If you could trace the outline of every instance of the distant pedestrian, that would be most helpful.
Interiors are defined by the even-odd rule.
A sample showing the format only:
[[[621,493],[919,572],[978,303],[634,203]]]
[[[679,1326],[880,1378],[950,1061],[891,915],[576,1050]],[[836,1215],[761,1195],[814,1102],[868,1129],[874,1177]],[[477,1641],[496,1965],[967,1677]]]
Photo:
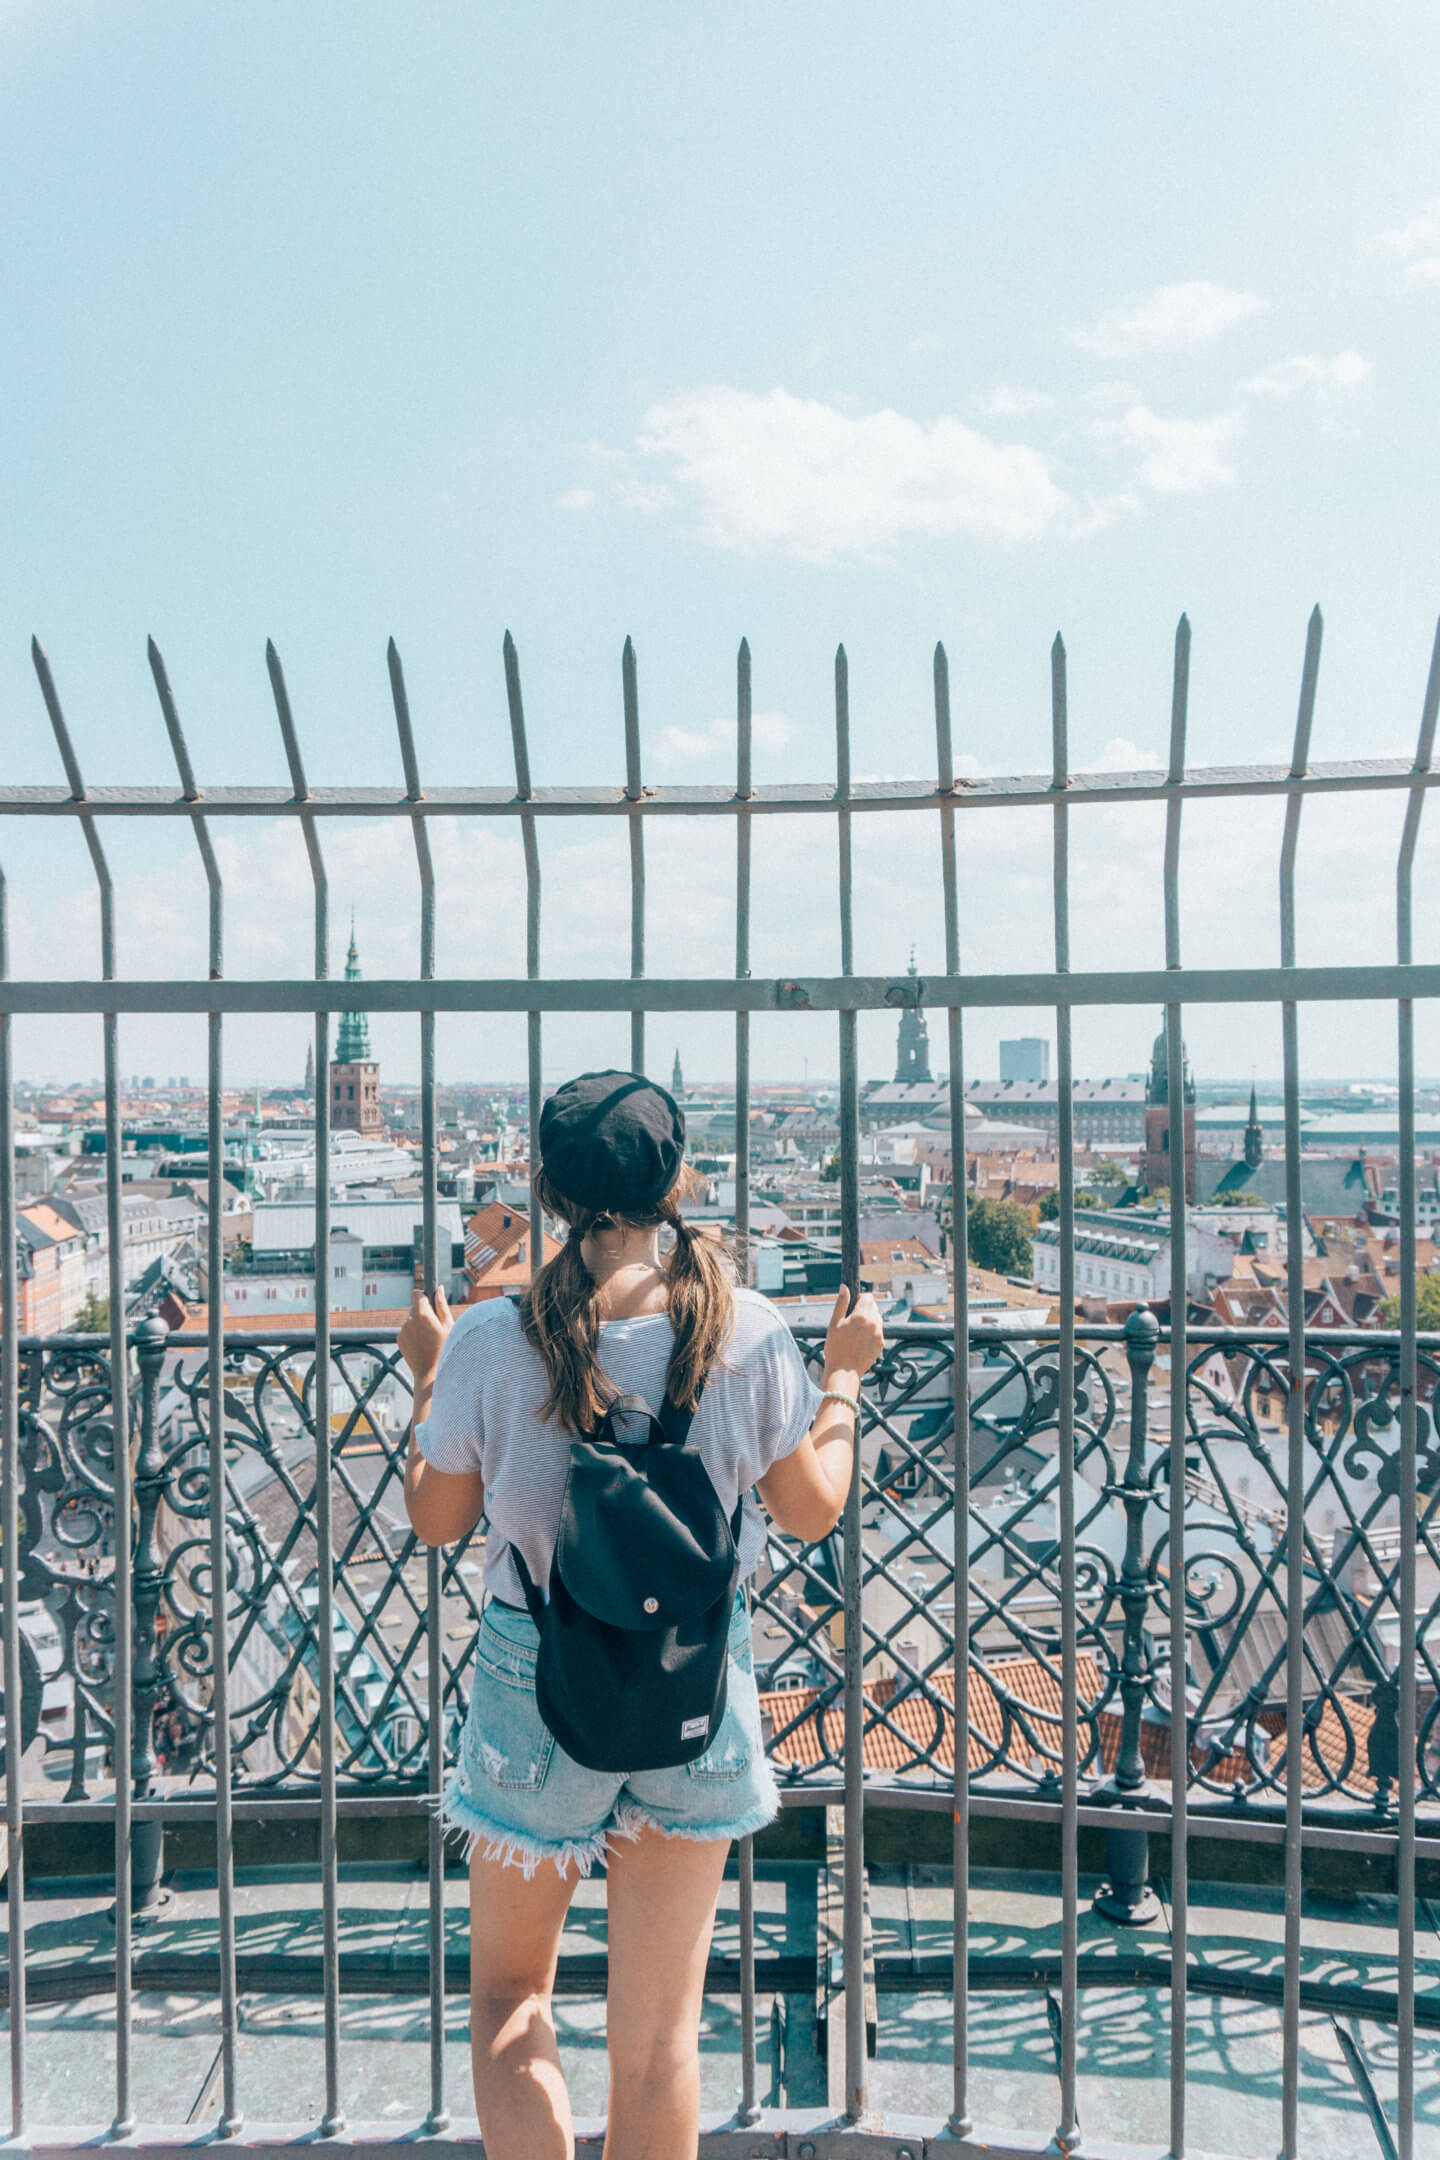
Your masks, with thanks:
[[[466,1536],[486,1512],[485,1603],[468,1718],[444,1816],[471,1839],[471,2044],[477,2110],[489,2160],[572,2160],[574,2135],[550,2006],[562,1929],[577,1879],[603,1860],[607,1875],[609,2110],[604,2160],[687,2160],[698,2148],[700,2010],[716,1904],[731,1841],[765,1827],[779,1807],[762,1740],[745,1584],[765,1546],[755,1488],[778,1526],[812,1541],[834,1529],[850,1483],[859,1382],[883,1347],[874,1298],[839,1293],[826,1337],[824,1391],[811,1382],[784,1317],[766,1298],[738,1285],[726,1250],[685,1222],[684,1120],[671,1095],[636,1074],[583,1074],[547,1101],[541,1120],[541,1202],[571,1227],[563,1250],[537,1273],[519,1307],[499,1298],[451,1315],[444,1296],[415,1296],[399,1342],[414,1378],[414,1424],[406,1477],[406,1504],[417,1536],[435,1546]],[[738,1534],[725,1711],[703,1754],[631,1772],[589,1769],[564,1751],[542,1716],[535,1689],[541,1633],[527,1605],[550,1580],[574,1441],[596,1431],[618,1395],[640,1397],[658,1419],[674,1410]]]

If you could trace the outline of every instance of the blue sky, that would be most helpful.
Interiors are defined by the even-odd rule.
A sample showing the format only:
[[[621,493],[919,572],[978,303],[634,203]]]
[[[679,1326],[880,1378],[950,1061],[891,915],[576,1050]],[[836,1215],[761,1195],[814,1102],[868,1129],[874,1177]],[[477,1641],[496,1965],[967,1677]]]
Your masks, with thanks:
[[[647,775],[668,781],[729,772],[737,639],[754,648],[759,778],[823,778],[832,770],[831,655],[847,642],[857,772],[917,776],[931,768],[930,649],[948,644],[958,747],[983,770],[1038,770],[1048,758],[1048,640],[1066,633],[1075,764],[1145,762],[1163,749],[1174,619],[1193,620],[1192,761],[1287,755],[1309,606],[1326,610],[1316,756],[1411,749],[1440,594],[1434,353],[1440,318],[1440,163],[1432,115],[1440,26],[1433,8],[667,6],[190,8],[0,0],[0,235],[7,309],[0,349],[0,726],[13,778],[58,776],[27,654],[32,630],[48,647],[89,778],[169,777],[143,646],[152,631],[165,651],[202,781],[282,777],[262,646],[281,648],[313,778],[375,780],[398,772],[383,657],[392,631],[405,655],[424,774],[439,782],[506,776],[501,634],[519,642],[537,779],[601,780],[622,774],[620,646],[637,640]],[[1391,957],[1394,813],[1309,806],[1301,853],[1301,959]],[[1185,843],[1188,959],[1274,957],[1274,816],[1195,813]],[[1158,822],[1112,812],[1074,820],[1075,964],[1159,957]],[[967,866],[965,955],[972,967],[1046,962],[1046,822],[984,818]],[[78,843],[2,830],[19,972],[94,973],[96,918]],[[623,972],[629,937],[619,834],[547,836],[547,969]],[[879,820],[859,850],[860,966],[940,965],[937,847]],[[204,919],[187,835],[169,856],[151,829],[116,836],[123,969],[162,974],[198,966]],[[231,829],[231,971],[306,971],[306,885],[293,833]],[[727,968],[729,831],[655,835],[653,971]],[[756,972],[836,964],[827,838],[779,827],[758,850]],[[441,971],[519,971],[514,842],[442,835]],[[354,903],[371,971],[413,967],[415,899],[407,840],[340,828],[330,838],[337,905]],[[1311,1013],[1303,1051],[1317,1072],[1392,1070],[1390,1015]],[[1188,1034],[1202,1072],[1278,1066],[1274,1015],[1195,1013]],[[442,1074],[522,1071],[519,1030],[461,1020],[441,1026]],[[1080,1070],[1135,1069],[1157,1022],[1121,1012],[1076,1023]],[[758,1026],[761,1075],[833,1070],[833,1023]],[[22,1071],[96,1071],[97,1030],[35,1021],[18,1030]],[[233,1026],[229,1070],[278,1078],[303,1059],[303,1022]],[[198,1030],[131,1022],[126,1068],[199,1070]],[[555,1023],[546,1068],[623,1055],[624,1023]],[[695,1074],[728,1069],[728,1026],[683,1020],[672,1033]],[[1435,957],[1440,833],[1432,810],[1419,871],[1421,957]],[[1034,1023],[977,1014],[968,1031],[973,1070],[993,1073],[995,1038]],[[414,1025],[377,1027],[387,1072],[414,1073]],[[889,1057],[889,1022],[864,1026],[866,1069]]]

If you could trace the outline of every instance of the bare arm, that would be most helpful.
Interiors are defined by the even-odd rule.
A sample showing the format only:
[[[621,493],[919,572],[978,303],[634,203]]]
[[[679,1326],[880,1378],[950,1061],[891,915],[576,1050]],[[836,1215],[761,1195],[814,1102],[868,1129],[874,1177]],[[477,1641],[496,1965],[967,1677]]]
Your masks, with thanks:
[[[404,1488],[407,1513],[416,1536],[426,1545],[441,1546],[455,1542],[473,1530],[484,1509],[484,1482],[479,1472],[455,1474],[438,1471],[421,1455],[414,1432],[428,1415],[439,1358],[453,1321],[443,1289],[436,1289],[433,1306],[418,1289],[412,1295],[411,1313],[400,1330],[399,1347],[413,1376],[413,1412]]]
[[[845,1403],[824,1402],[810,1430],[793,1452],[772,1466],[756,1487],[776,1526],[810,1542],[830,1534],[843,1511],[852,1473],[855,1417]],[[851,1310],[849,1292],[842,1288],[831,1316],[826,1338],[823,1387],[857,1399],[861,1379],[883,1349],[883,1330],[875,1300],[869,1292],[860,1294]]]

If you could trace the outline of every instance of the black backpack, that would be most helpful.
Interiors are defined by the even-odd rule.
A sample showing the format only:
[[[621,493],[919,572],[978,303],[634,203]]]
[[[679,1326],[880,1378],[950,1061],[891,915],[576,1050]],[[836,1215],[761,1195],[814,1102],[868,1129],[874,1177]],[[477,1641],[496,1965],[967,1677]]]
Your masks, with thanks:
[[[677,1406],[667,1394],[658,1419],[638,1395],[621,1395],[611,1404],[597,1429],[573,1441],[546,1601],[542,1600],[517,1548],[510,1548],[538,1634],[537,1704],[545,1724],[568,1755],[593,1771],[626,1772],[680,1766],[705,1754],[717,1732],[726,1707],[728,1634],[739,1569],[737,1546],[743,1498],[728,1521],[703,1460],[685,1444],[694,1413]]]

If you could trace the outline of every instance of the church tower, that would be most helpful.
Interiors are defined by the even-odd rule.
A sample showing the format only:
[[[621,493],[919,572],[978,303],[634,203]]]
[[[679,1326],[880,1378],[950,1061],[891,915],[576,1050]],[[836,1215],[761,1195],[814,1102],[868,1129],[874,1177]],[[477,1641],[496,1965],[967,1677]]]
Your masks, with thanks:
[[[674,1057],[670,1087],[670,1093],[678,1103],[684,1099],[685,1086],[680,1054],[677,1046]]]
[[[1142,1170],[1144,1187],[1150,1192],[1172,1189],[1172,1112],[1166,1036],[1163,1027],[1154,1043],[1145,1101],[1145,1149]],[[1184,1157],[1185,1195],[1193,1202],[1196,1191],[1195,1127],[1195,1087],[1182,1042],[1182,1082],[1180,1090]]]
[[[349,1129],[370,1137],[380,1137],[383,1129],[379,1098],[378,1064],[372,1056],[366,1012],[350,1009],[341,1015],[336,1046],[336,1055],[330,1067],[331,1130]],[[362,980],[352,920],[352,929],[345,970],[346,982]]]
[[[1249,1116],[1244,1135],[1244,1160],[1248,1169],[1255,1170],[1261,1167],[1264,1159],[1264,1135],[1258,1116],[1256,1089],[1252,1079]]]
[[[896,1083],[927,1083],[932,1081],[927,1024],[922,1010],[916,1005],[902,1009],[898,1030]],[[918,979],[913,946],[908,973],[912,979]]]

